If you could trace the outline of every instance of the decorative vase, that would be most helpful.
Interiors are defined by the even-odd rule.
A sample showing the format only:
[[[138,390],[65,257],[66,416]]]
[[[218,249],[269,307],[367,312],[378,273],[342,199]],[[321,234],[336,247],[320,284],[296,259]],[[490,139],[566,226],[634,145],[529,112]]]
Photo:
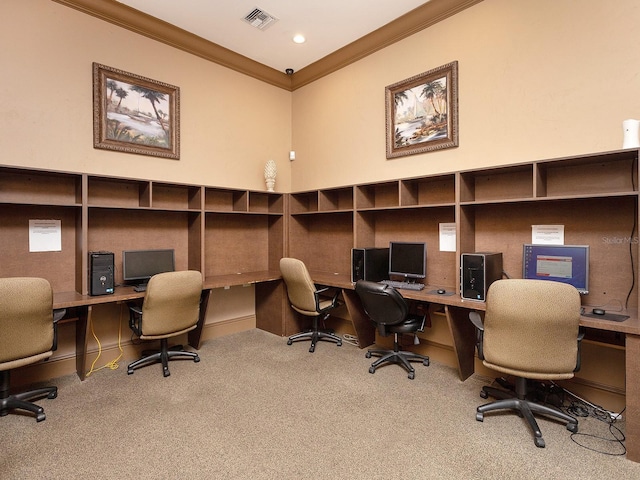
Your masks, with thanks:
[[[267,191],[274,192],[275,180],[277,173],[277,169],[275,161],[271,160],[268,160],[265,165],[264,170],[264,174]]]
[[[640,121],[635,119],[628,119],[623,121],[623,149],[630,148],[636,148],[640,147],[639,133],[640,127]]]

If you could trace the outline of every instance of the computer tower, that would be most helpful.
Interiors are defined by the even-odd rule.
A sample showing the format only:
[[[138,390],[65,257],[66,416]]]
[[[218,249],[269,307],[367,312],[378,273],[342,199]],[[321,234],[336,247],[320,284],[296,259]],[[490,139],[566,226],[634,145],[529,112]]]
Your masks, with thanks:
[[[360,280],[364,280],[377,282],[389,278],[389,248],[353,248],[351,251],[351,260],[352,264],[351,273],[351,281],[354,283]]]
[[[503,265],[502,253],[463,253],[461,256],[461,297],[465,299],[485,301],[488,289],[491,284],[502,277]]]
[[[89,294],[93,296],[110,294],[114,294],[114,253],[101,251],[99,252],[89,252]]]

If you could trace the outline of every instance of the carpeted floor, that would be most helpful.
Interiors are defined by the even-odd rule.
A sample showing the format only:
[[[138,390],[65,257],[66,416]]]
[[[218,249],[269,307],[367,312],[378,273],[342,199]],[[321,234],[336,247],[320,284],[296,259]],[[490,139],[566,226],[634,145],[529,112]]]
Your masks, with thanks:
[[[128,377],[124,363],[115,371],[103,369],[82,382],[74,375],[54,380],[60,389],[57,400],[40,400],[48,419],[38,424],[30,417],[15,414],[0,418],[0,479],[13,479],[343,479],[639,479],[640,465],[626,460],[605,424],[592,418],[580,418],[580,434],[596,435],[572,437],[563,425],[549,420],[539,420],[547,448],[537,449],[524,420],[512,414],[487,414],[483,423],[475,421],[475,407],[483,402],[478,393],[484,382],[473,377],[462,383],[454,369],[433,362],[427,367],[416,364],[416,379],[411,381],[397,365],[381,368],[371,376],[363,350],[345,343],[342,347],[322,342],[311,355],[306,341],[287,346],[286,339],[256,329],[208,341],[200,350],[201,362],[179,361],[170,362],[171,377],[163,378],[160,365],[145,367]]]

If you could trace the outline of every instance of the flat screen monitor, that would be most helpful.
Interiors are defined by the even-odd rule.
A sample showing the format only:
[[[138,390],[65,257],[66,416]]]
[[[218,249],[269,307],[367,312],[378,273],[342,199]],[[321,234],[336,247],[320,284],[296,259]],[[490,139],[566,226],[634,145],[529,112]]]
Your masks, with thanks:
[[[122,252],[123,270],[123,280],[126,282],[133,282],[140,281],[145,284],[152,276],[156,274],[175,270],[174,249],[159,249],[157,250],[131,250]]]
[[[573,286],[582,294],[587,294],[589,290],[589,245],[545,245],[525,244],[523,250],[523,279],[551,280],[569,284]]]
[[[392,242],[389,243],[389,275],[403,276],[406,280],[424,279],[426,276],[426,244],[419,242]]]

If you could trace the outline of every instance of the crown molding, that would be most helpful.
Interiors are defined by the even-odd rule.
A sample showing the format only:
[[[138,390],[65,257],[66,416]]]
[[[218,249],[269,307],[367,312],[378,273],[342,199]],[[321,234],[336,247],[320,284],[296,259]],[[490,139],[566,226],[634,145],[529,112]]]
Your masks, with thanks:
[[[51,0],[157,41],[163,43],[283,89],[292,91],[342,68],[478,3],[483,0],[432,0],[397,19],[317,61],[289,76],[284,73],[260,63],[156,18],[113,0]]]

